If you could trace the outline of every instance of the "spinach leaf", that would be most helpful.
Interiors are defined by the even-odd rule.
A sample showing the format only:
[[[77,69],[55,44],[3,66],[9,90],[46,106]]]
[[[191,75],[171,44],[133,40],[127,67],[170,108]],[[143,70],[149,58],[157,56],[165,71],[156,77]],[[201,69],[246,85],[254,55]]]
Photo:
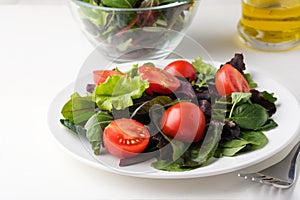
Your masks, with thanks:
[[[117,8],[132,8],[136,7],[136,4],[141,0],[102,0],[102,2],[105,6]]]
[[[67,119],[60,119],[60,123],[67,128],[73,132],[71,133],[84,135],[86,134],[86,130],[80,125],[75,124],[71,122]]]
[[[229,157],[238,155],[238,154],[247,152],[262,148],[264,146],[268,143],[268,140],[266,136],[260,131],[243,131],[237,139],[234,139],[230,141],[220,143],[216,154],[215,155],[216,157],[220,157],[225,156]]]
[[[231,118],[233,120],[242,128],[247,129],[257,129],[263,126],[267,121],[269,117],[267,111],[261,106],[257,104],[253,104],[247,103],[239,106],[234,109],[233,114]]]
[[[250,150],[255,150],[261,148],[267,144],[268,142],[268,140],[266,136],[260,131],[245,131],[241,133],[240,138],[247,141],[251,144],[251,148],[248,149]]]
[[[88,120],[95,112],[95,106],[96,108],[95,102],[92,101],[92,97],[90,96],[86,96],[82,97],[77,93],[75,93],[71,95],[70,99],[63,107],[61,111],[61,114],[72,123],[79,124]]]
[[[91,144],[95,155],[99,155],[100,153],[100,148],[102,143],[102,139],[103,131],[108,124],[113,120],[113,117],[110,115],[106,113],[102,112],[97,112],[99,113],[94,114],[87,122],[85,125],[86,132],[86,136],[89,141]]]
[[[278,125],[273,119],[269,118],[266,123],[262,126],[254,130],[259,131],[266,131],[276,128]]]
[[[235,105],[239,103],[245,103],[250,99],[251,95],[251,93],[237,92],[233,92],[231,95],[233,105]]]
[[[229,114],[229,118],[231,118],[233,111],[236,105],[238,105],[240,103],[247,103],[245,102],[249,101],[250,98],[252,94],[250,93],[237,92],[233,92],[231,95],[232,101],[231,103],[233,104],[231,108],[231,110]]]

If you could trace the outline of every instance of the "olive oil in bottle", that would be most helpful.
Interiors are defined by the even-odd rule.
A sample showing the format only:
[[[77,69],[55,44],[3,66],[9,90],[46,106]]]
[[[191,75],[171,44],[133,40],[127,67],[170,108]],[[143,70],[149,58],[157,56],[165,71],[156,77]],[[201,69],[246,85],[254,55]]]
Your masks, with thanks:
[[[300,0],[243,0],[242,5],[242,17],[238,25],[238,31],[241,38],[245,42],[251,46],[261,49],[266,50],[283,50],[291,48],[298,45],[300,42]]]

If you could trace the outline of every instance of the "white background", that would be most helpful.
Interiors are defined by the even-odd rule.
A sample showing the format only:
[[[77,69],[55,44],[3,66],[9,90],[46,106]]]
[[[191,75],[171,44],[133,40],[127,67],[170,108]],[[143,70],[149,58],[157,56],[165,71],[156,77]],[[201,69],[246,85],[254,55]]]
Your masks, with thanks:
[[[259,199],[263,200],[288,199],[295,200],[300,198],[300,181],[294,187],[288,190],[281,190],[245,181],[233,173],[210,177],[184,180],[156,180],[136,178],[113,174],[92,168],[81,163],[64,152],[58,145],[49,130],[47,122],[47,114],[49,106],[56,94],[67,85],[74,80],[82,64],[93,48],[78,29],[77,25],[73,20],[65,1],[40,1],[24,0],[14,1],[0,0],[0,102],[0,199],[128,199],[244,199]],[[299,48],[285,52],[262,52],[246,47],[237,40],[236,31],[236,25],[240,16],[240,0],[203,0],[196,17],[188,32],[189,36],[201,43],[215,60],[226,61],[237,52],[244,53],[248,68],[258,69],[281,83],[300,97],[299,60],[300,52]]]

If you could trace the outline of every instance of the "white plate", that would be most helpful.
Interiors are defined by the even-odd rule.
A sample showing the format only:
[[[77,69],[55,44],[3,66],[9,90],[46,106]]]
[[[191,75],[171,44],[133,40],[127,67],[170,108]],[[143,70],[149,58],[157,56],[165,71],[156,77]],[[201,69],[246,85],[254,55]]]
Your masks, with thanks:
[[[222,174],[242,169],[259,163],[273,156],[282,150],[293,141],[297,137],[300,118],[300,109],[299,104],[293,94],[289,92],[286,88],[277,82],[255,71],[250,71],[251,74],[255,82],[259,83],[259,90],[266,90],[270,92],[274,92],[276,97],[278,98],[277,105],[277,111],[273,118],[279,125],[276,129],[266,132],[265,133],[269,140],[269,142],[264,148],[242,155],[235,157],[228,157],[220,158],[208,165],[194,170],[183,172],[168,172],[156,170],[150,166],[151,161],[127,167],[118,167],[119,160],[108,154],[100,156],[94,156],[88,144],[80,137],[72,133],[62,126],[59,121],[62,117],[60,113],[62,107],[69,98],[70,94],[74,93],[74,84],[72,84],[63,89],[55,98],[49,109],[48,118],[49,126],[53,135],[63,149],[83,163],[97,168],[115,173],[131,176],[149,178],[169,179],[188,178],[202,177]]]

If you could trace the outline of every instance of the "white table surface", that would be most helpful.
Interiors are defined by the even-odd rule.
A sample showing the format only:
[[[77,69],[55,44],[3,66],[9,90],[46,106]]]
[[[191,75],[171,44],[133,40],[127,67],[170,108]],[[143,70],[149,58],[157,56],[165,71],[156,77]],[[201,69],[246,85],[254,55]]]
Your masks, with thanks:
[[[74,80],[82,64],[93,48],[81,33],[73,20],[69,10],[64,2],[35,4],[31,2],[21,1],[22,3],[0,4],[0,89],[1,93],[0,104],[0,199],[6,200],[17,199],[199,199],[246,200],[251,199],[266,200],[270,199],[295,200],[300,199],[300,179],[292,189],[282,190],[245,181],[237,176],[236,172],[210,177],[180,180],[156,180],[130,177],[114,174],[89,167],[64,152],[59,146],[50,132],[47,122],[47,114],[50,103],[58,92]],[[277,80],[300,97],[299,79],[300,67],[299,61],[300,55],[300,48],[285,52],[276,53],[256,51],[243,45],[236,39],[236,25],[240,15],[240,0],[203,0],[196,17],[187,34],[192,37],[204,46],[214,60],[226,61],[239,51],[244,54],[248,68],[258,69]]]

